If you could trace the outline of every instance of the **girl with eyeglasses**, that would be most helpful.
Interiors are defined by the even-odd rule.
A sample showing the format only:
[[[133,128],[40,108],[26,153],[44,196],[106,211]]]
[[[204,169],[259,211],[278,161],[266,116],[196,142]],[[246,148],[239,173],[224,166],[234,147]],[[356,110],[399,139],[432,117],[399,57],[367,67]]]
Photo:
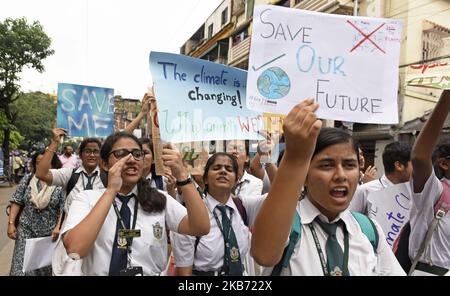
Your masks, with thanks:
[[[66,225],[62,231],[64,245],[68,255],[67,260],[71,258],[83,258],[82,270],[84,275],[160,275],[167,265],[167,244],[166,229],[183,234],[196,235],[203,235],[209,232],[209,221],[207,211],[197,191],[191,183],[179,153],[169,147],[163,148],[163,160],[165,165],[171,168],[173,174],[177,179],[179,186],[183,186],[186,204],[186,209],[166,193],[151,187],[142,177],[144,154],[141,143],[134,135],[120,132],[108,137],[101,148],[102,167],[108,172],[108,184],[106,189],[81,192],[75,197],[69,212]]]

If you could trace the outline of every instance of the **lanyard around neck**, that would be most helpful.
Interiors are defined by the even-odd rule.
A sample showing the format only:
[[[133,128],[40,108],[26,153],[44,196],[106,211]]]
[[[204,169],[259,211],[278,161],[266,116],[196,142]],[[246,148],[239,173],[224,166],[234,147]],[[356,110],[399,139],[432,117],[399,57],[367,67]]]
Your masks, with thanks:
[[[215,208],[212,212],[218,226],[221,232],[224,239],[225,244],[228,244],[230,235],[231,233],[232,223],[232,217],[233,213],[234,212],[230,211],[230,219],[229,217],[230,223],[230,227],[228,231],[227,235],[225,235],[224,230],[215,211],[216,210]],[[224,215],[223,213],[222,215]],[[225,214],[226,216],[226,213]]]
[[[318,239],[317,234],[314,228],[313,223],[309,223],[308,225],[310,229],[313,236],[316,248],[317,249],[321,264],[322,269],[325,276],[330,276],[330,272],[328,269],[324,255]],[[349,244],[349,235],[344,224],[344,247],[343,270],[343,274],[349,274],[348,269]]]
[[[117,205],[115,200],[113,201],[113,205],[115,212],[115,213],[120,222],[123,229],[127,229],[118,209]],[[134,213],[133,217],[132,228],[130,229],[135,229],[137,218],[138,202],[136,198],[135,197]],[[133,237],[127,239],[127,249],[130,253],[132,249],[128,248],[131,246],[133,239]],[[122,206],[128,206],[128,205],[123,203]],[[130,239],[130,241],[128,241],[128,239]]]

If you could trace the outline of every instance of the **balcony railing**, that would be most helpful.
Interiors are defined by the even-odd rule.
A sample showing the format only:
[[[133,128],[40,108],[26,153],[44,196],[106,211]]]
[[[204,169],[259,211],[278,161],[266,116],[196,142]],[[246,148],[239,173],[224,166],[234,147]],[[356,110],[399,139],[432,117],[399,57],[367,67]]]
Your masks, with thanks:
[[[231,63],[245,56],[248,56],[250,48],[250,37],[248,37],[242,41],[231,48],[230,53],[230,63]]]
[[[333,5],[339,4],[339,1],[335,0],[305,0],[301,1],[296,1],[296,3],[294,6],[295,8],[307,10],[316,11],[321,12],[319,11],[324,11],[330,7],[335,6]]]

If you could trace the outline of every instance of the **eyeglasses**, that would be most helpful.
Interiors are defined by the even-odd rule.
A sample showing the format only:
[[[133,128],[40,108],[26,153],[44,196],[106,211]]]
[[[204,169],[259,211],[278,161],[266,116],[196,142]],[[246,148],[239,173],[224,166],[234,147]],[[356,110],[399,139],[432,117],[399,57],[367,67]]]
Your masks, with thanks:
[[[151,150],[147,149],[143,150],[143,151],[145,155],[152,155],[152,154]]]
[[[126,149],[119,149],[117,150],[111,151],[108,156],[112,154],[113,154],[116,159],[121,159],[125,157],[129,154],[131,153],[133,157],[137,160],[141,160],[143,159],[145,155],[144,151],[143,151],[139,149],[132,149],[131,151]]]
[[[100,150],[96,149],[91,149],[87,148],[82,151],[84,154],[89,156],[89,155],[93,154],[94,156],[98,156],[100,154]]]

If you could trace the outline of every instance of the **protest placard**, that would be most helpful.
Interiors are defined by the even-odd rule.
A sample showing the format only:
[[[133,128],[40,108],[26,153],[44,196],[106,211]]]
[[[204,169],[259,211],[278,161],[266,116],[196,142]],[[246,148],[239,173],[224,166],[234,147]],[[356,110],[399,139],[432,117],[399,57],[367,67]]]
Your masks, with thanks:
[[[67,129],[69,136],[76,137],[106,137],[114,132],[114,90],[109,88],[105,88],[63,83],[58,83],[57,108],[57,127]]]
[[[397,99],[400,48],[402,24],[399,20],[328,14],[268,5],[255,6],[247,85],[247,105],[251,110],[281,114],[288,114],[292,107],[307,98],[314,98],[320,106],[317,112],[318,118],[355,122],[392,124],[398,122]]]
[[[150,52],[150,68],[153,80],[156,86],[155,92],[159,107],[159,118],[161,137],[163,141],[175,143],[183,142],[213,140],[240,139],[258,139],[257,131],[262,127],[262,114],[246,109],[246,71],[203,60],[175,54],[156,52]]]
[[[367,199],[369,206],[368,216],[374,219],[379,223],[383,230],[388,244],[392,247],[394,242],[400,233],[403,226],[409,221],[409,217],[411,205],[411,192],[409,182],[405,182],[391,186],[379,191],[372,192],[368,195]]]
[[[426,64],[422,64],[412,65],[408,66],[405,80],[407,86],[411,86],[431,88],[442,89],[450,89],[450,65],[448,61],[449,59],[444,60]]]

